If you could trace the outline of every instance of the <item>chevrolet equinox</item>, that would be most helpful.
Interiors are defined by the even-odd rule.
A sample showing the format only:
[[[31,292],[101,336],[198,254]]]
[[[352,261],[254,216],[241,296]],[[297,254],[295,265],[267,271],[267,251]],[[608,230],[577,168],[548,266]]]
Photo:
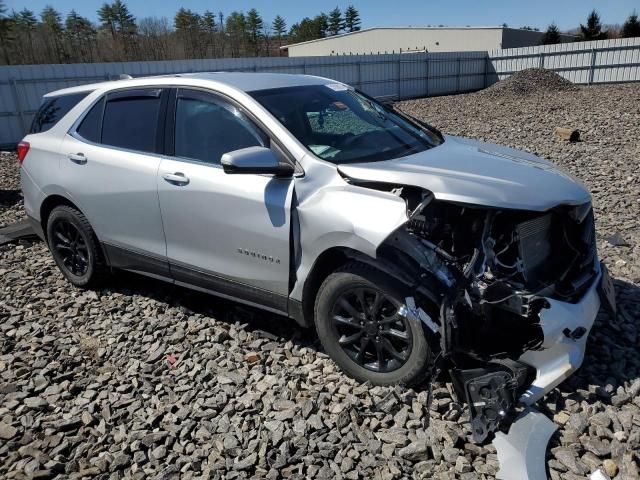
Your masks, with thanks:
[[[582,364],[588,334],[601,304],[615,308],[611,280],[597,256],[590,194],[578,180],[534,155],[498,145],[441,134],[438,130],[335,80],[303,75],[219,72],[128,79],[64,89],[45,95],[30,132],[17,147],[26,212],[38,234],[45,240],[62,274],[77,287],[91,287],[111,269],[124,269],[255,306],[293,318],[303,326],[314,326],[326,351],[347,374],[359,380],[384,385],[427,381],[433,372],[448,371],[457,395],[469,404],[473,435],[481,442],[518,405],[533,404]]]

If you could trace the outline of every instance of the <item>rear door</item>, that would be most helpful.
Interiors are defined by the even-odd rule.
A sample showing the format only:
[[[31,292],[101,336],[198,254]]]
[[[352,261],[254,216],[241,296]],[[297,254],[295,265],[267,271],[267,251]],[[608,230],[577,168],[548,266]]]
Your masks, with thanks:
[[[166,246],[158,201],[156,176],[160,164],[164,129],[164,117],[169,89],[155,88],[128,89],[109,93],[93,105],[72,134],[66,136],[62,150],[66,156],[62,163],[62,177],[70,195],[89,220],[99,238],[103,243],[110,262],[117,267],[169,276],[168,265],[166,261]]]
[[[227,100],[210,92],[180,88],[168,108],[168,118],[175,119],[175,128],[166,134],[171,143],[166,149],[175,153],[161,161],[158,178],[158,192],[167,244],[167,254],[175,280],[264,305],[285,312],[289,281],[290,211],[294,179],[252,174],[226,174],[220,164],[221,156],[227,152],[252,146],[270,146],[270,138],[254,124],[242,110]]]

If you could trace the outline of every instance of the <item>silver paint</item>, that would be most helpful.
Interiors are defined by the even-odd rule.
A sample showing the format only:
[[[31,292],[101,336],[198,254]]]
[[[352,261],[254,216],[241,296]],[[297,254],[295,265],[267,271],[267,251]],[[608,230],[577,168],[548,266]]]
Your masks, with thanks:
[[[50,195],[60,195],[76,203],[85,214],[101,240],[166,258],[301,301],[305,279],[322,253],[337,247],[351,249],[375,259],[378,248],[391,233],[408,221],[405,201],[390,192],[374,190],[348,183],[342,175],[358,179],[421,187],[432,192],[436,199],[489,207],[544,211],[561,204],[580,205],[590,201],[590,195],[580,182],[539,157],[506,147],[446,135],[443,145],[396,160],[337,166],[315,157],[275,118],[248,94],[252,90],[300,85],[332,84],[333,80],[297,75],[234,73],[207,73],[141,78],[74,87],[53,94],[92,91],[49,131],[25,137],[32,147],[21,169],[26,213],[39,220],[41,203]],[[303,174],[286,179],[252,174],[226,175],[221,167],[180,159],[102,147],[70,135],[89,107],[108,91],[147,86],[182,86],[209,90],[233,99],[254,115],[300,166]],[[542,313],[546,348],[524,354],[522,359],[538,369],[538,376],[522,401],[530,403],[561,381],[582,362],[587,334],[577,342],[557,336],[557,325],[581,325],[590,328],[599,304],[595,291],[597,281],[583,300],[574,305],[550,299],[551,308]],[[258,263],[251,255],[238,255],[239,248],[282,260]],[[290,252],[293,247],[295,283],[289,292]],[[87,162],[77,162],[77,154],[82,153]],[[181,174],[189,180],[181,183],[176,175]]]
[[[540,350],[531,350],[524,353],[519,360],[536,368],[536,378],[521,397],[519,401],[529,406],[533,404],[574,372],[583,362],[588,335],[600,308],[600,301],[598,289],[601,279],[601,273],[599,272],[592,285],[582,299],[576,303],[563,302],[550,298],[546,298],[550,305],[548,309],[543,309],[540,314],[540,323],[544,336],[543,343]],[[566,329],[574,330],[581,326],[586,329],[586,333],[576,340],[568,337],[562,331]]]
[[[445,136],[445,142],[437,147],[399,159],[379,162],[345,165],[338,167],[343,173],[356,179],[395,183],[421,187],[431,191],[438,200],[502,208],[543,211],[562,204],[579,205],[590,201],[590,194],[579,181],[552,164],[531,154],[506,147],[452,136]]]
[[[532,408],[526,408],[511,425],[508,434],[497,432],[493,443],[495,447],[500,465],[496,478],[502,480],[546,480],[546,451],[549,440],[558,426],[541,413]]]

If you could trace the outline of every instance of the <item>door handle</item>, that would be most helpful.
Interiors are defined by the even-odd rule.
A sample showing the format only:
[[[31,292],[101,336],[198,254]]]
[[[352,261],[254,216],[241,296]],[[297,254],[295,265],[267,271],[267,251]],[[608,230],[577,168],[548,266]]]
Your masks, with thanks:
[[[68,154],[68,158],[75,163],[79,164],[83,164],[87,163],[87,159],[84,154],[79,152],[80,153],[72,153]]]
[[[174,173],[166,173],[162,175],[163,179],[169,183],[177,185],[187,185],[189,182],[189,178],[184,175],[184,174],[180,172]]]

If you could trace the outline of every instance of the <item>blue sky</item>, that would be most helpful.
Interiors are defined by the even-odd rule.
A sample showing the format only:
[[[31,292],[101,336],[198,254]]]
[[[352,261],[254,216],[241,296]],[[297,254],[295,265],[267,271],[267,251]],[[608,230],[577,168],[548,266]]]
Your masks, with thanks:
[[[504,22],[515,27],[529,25],[543,29],[554,20],[562,30],[578,26],[594,7],[598,10],[604,23],[622,23],[635,8],[640,14],[640,0],[487,0],[450,0],[446,1],[424,0],[363,0],[316,2],[301,0],[182,0],[178,1],[158,0],[124,0],[137,18],[149,16],[164,16],[171,18],[180,6],[200,12],[209,9],[227,14],[234,10],[247,10],[253,7],[257,8],[265,20],[271,21],[278,13],[285,18],[289,26],[304,16],[312,16],[321,11],[328,11],[337,5],[343,9],[351,3],[360,11],[363,27],[416,25],[481,26],[499,25]],[[74,7],[78,13],[96,21],[96,11],[105,0],[4,0],[9,10],[19,10],[25,7],[38,12],[47,4],[51,4],[64,14]]]

